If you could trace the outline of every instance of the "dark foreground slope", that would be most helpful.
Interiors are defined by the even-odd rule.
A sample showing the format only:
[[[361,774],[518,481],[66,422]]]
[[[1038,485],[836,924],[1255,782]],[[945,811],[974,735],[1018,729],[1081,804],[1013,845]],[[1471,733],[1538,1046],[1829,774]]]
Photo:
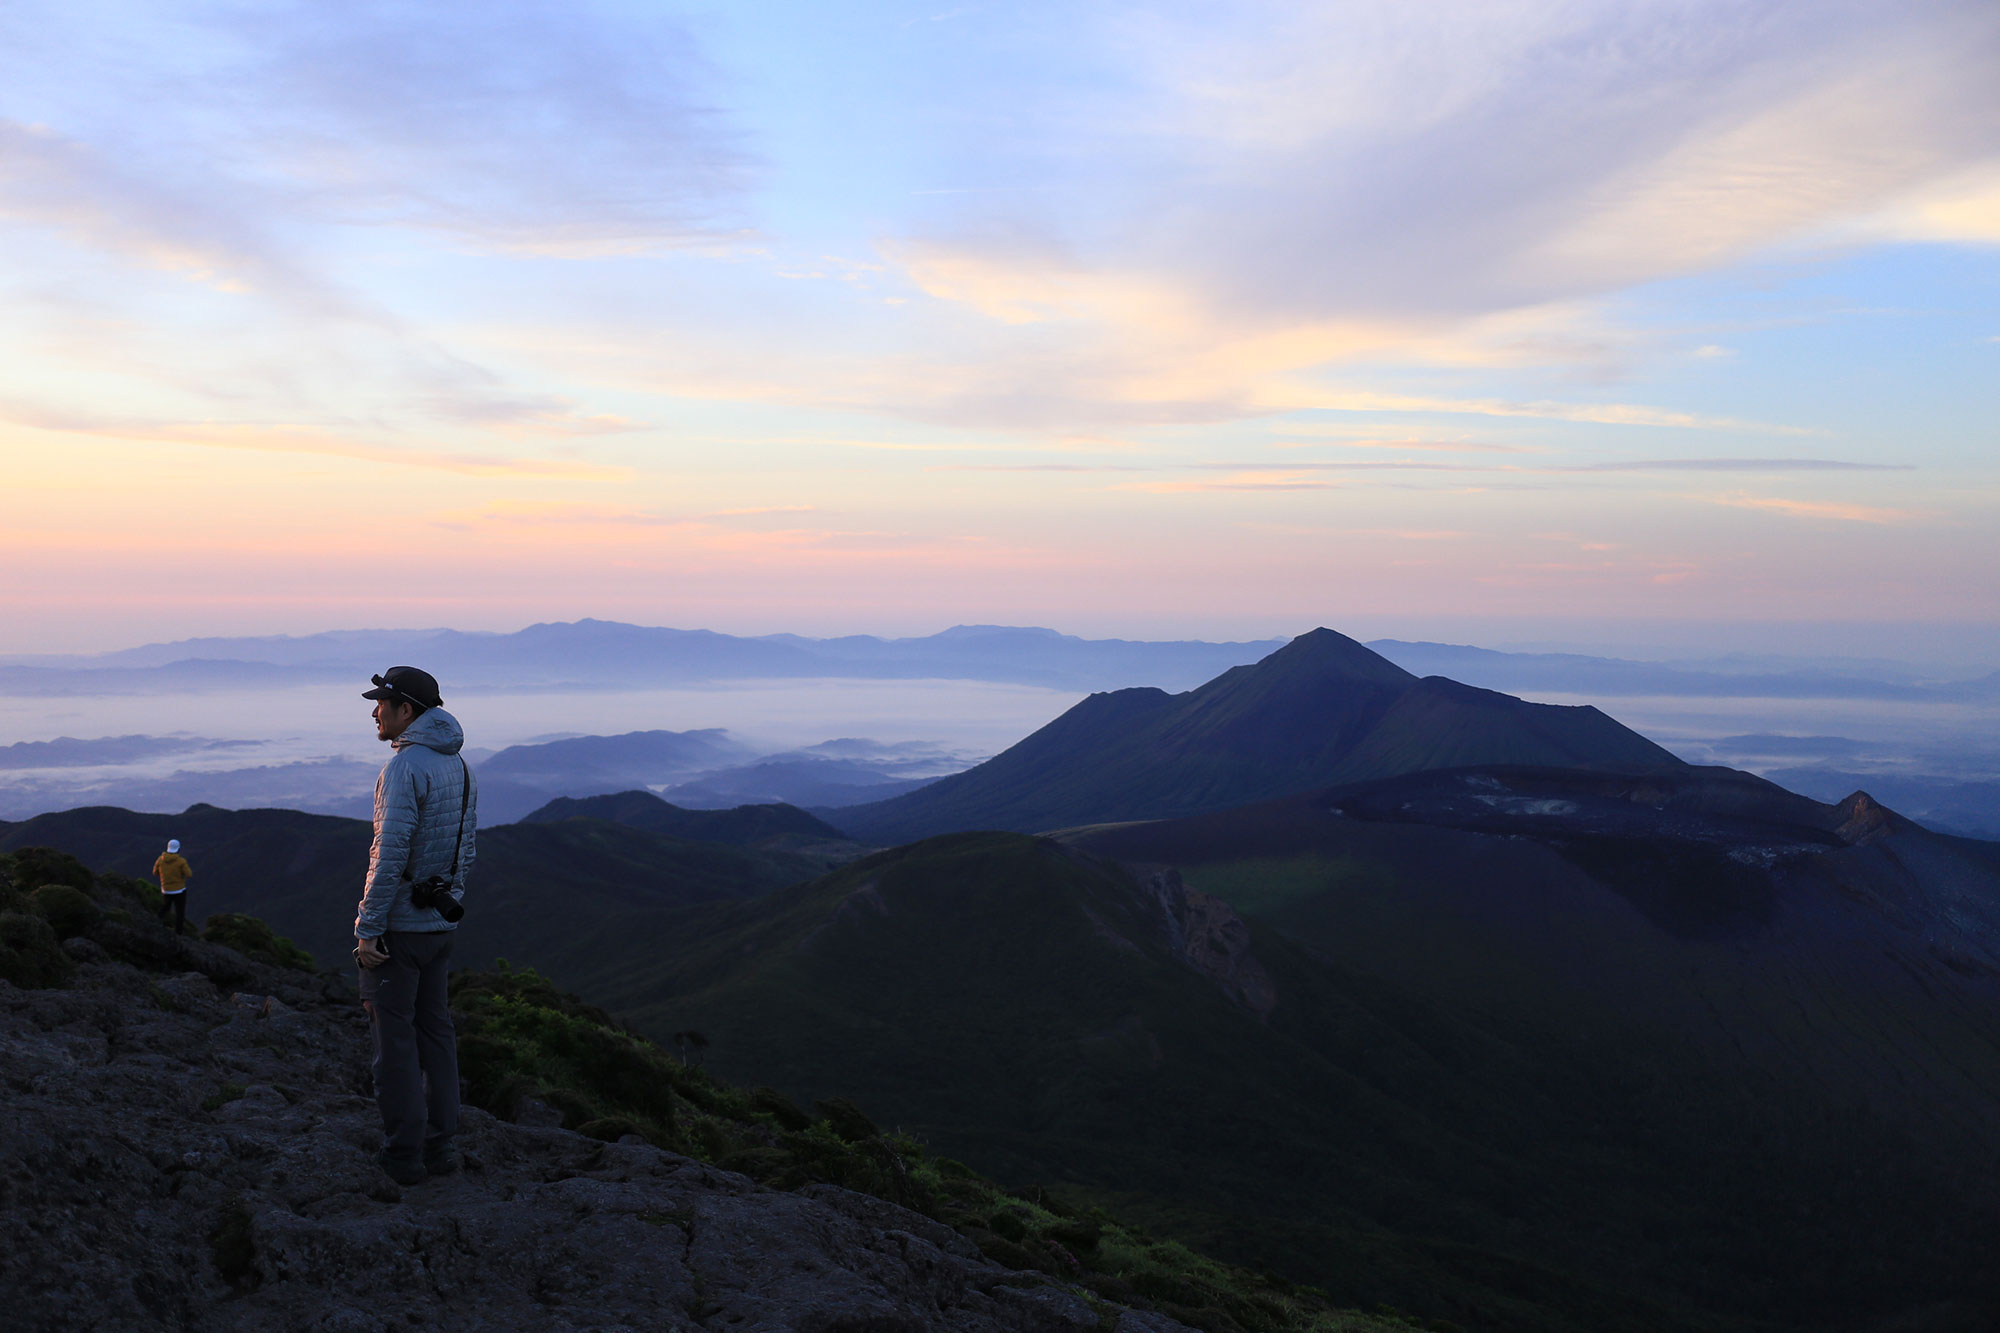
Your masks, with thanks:
[[[970,829],[1045,830],[1097,822],[1168,817],[1225,808],[1338,783],[1476,763],[1507,763],[1630,770],[1679,764],[1671,754],[1592,708],[1535,704],[1437,677],[1418,679],[1344,635],[1318,628],[1253,665],[1237,667],[1185,695],[1140,688],[1093,695],[1023,741],[983,764],[888,801],[842,809],[836,817],[852,837],[883,842]]]
[[[214,942],[177,939],[147,919],[143,887],[41,854],[0,859],[0,1029],[8,1117],[0,1142],[0,1281],[7,1329],[43,1333],[154,1329],[566,1331],[581,1329],[908,1330],[1177,1333],[1176,1302],[1207,1333],[1392,1332],[1407,1325],[1331,1310],[1322,1299],[1147,1239],[1114,1221],[1017,1196],[872,1124],[849,1102],[828,1102],[811,1115],[766,1088],[745,1093],[673,1060],[531,973],[461,974],[452,985],[463,1066],[477,1104],[462,1120],[463,1172],[400,1189],[373,1162],[380,1126],[367,1090],[365,1030],[346,979],[301,968],[259,922],[234,921],[229,938],[296,965],[268,965]],[[25,896],[9,881],[60,883]]]
[[[902,848],[762,900],[699,909],[679,942],[649,966],[604,974],[595,993],[655,1029],[695,1024],[710,1035],[716,1067],[808,1095],[837,1086],[982,1168],[1138,1208],[1164,1227],[1327,1288],[1341,1304],[1390,1303],[1477,1329],[1948,1329],[2000,1314],[1990,1273],[2000,1080],[1994,934],[2000,875],[1982,850],[1930,836],[1864,804],[1823,808],[1737,774],[1618,777],[1492,770],[1355,788],[1260,809],[1076,835],[1095,852],[1010,834],[958,835]]]
[[[578,928],[617,922],[629,938],[644,936],[646,921],[665,908],[760,893],[825,873],[828,856],[694,840],[593,819],[482,828],[457,956],[469,962],[502,956],[531,962],[567,978],[581,962],[573,952]],[[199,804],[178,815],[147,814],[106,807],[78,809],[0,826],[0,852],[24,846],[52,846],[109,871],[144,878],[169,837],[178,838],[195,870],[188,909],[195,920],[216,912],[248,912],[268,920],[323,961],[335,961],[351,950],[353,915],[365,875],[371,828],[363,821],[274,809],[229,811]]]

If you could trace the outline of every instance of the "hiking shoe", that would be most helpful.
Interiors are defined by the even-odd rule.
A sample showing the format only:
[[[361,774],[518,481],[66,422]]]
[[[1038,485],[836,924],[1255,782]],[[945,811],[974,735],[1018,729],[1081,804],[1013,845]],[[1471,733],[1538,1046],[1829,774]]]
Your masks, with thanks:
[[[378,1154],[378,1164],[399,1185],[414,1185],[425,1181],[429,1173],[421,1162],[395,1156],[386,1150]]]
[[[423,1158],[423,1165],[429,1175],[436,1176],[448,1175],[457,1172],[461,1166],[461,1155],[455,1145],[449,1138],[426,1146]]]

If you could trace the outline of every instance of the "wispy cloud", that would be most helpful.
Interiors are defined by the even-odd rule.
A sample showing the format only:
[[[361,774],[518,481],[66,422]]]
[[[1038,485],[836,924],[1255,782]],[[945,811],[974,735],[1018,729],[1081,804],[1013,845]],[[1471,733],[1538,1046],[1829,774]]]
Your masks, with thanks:
[[[1060,473],[1090,474],[1120,472],[1139,472],[1158,471],[1165,465],[1047,463],[1027,464],[934,464],[925,470],[941,472]]]
[[[1547,446],[1494,444],[1490,443],[1416,440],[1322,440],[1283,440],[1274,442],[1273,447],[1284,449],[1329,448],[1373,449],[1412,452],[1529,454],[1547,452]]]
[[[968,197],[893,248],[911,282],[933,298],[1016,330],[1012,347],[1067,348],[1070,371],[1049,385],[1111,413],[1160,408],[1172,385],[1183,412],[1239,416],[1294,408],[1459,413],[1616,425],[1804,434],[1807,428],[1652,406],[1318,392],[1300,372],[1357,362],[1614,368],[1627,354],[1618,331],[1576,317],[1612,293],[1766,252],[1988,162],[2000,128],[2000,20],[1979,1],[1791,8],[1697,0],[1682,5],[1449,3],[1416,11],[1267,1],[1219,24],[1212,9],[1111,7],[1049,18],[1049,40],[1103,64],[1105,92],[1085,101],[1012,99],[1000,159],[1022,138],[1064,145],[1062,153],[1008,162],[1007,185],[1060,185],[1047,192]],[[1984,228],[1988,205],[1955,203],[1958,233]],[[1019,356],[985,362],[995,380],[1014,375]]]
[[[148,438],[162,442],[255,452],[319,455],[403,467],[412,467],[487,476],[594,481],[620,481],[630,478],[630,469],[577,460],[515,457],[486,454],[446,452],[348,440],[315,427],[220,424],[210,425],[178,425],[162,427],[143,434],[125,430],[93,432],[125,439]]]
[[[1370,529],[1345,529],[1347,535],[1377,537],[1408,541],[1430,542],[1435,541],[1452,541],[1468,539],[1476,535],[1468,531],[1445,529],[1416,529],[1374,528]]]
[[[1913,521],[1922,516],[1910,510],[1828,501],[1811,501],[1740,494],[1693,497],[1712,504],[1772,512],[1793,517],[1874,524],[1890,524]]]
[[[1088,473],[1193,470],[1205,471],[1332,472],[1415,472],[1563,475],[1664,471],[1776,473],[1801,472],[1902,472],[1915,470],[1913,465],[1868,463],[1826,459],[1760,459],[1714,458],[1635,460],[1573,465],[1419,461],[1415,460],[1337,460],[1315,459],[1156,462],[1148,464],[1061,463],[987,464],[937,464],[927,470],[944,471]]]
[[[1738,431],[1802,435],[1824,433],[1812,428],[1710,416],[1639,404],[1541,401],[1520,402],[1486,398],[1466,399],[1360,392],[1325,395],[1308,404],[1317,410],[1348,412],[1415,412],[1547,419],[1591,424]]]
[[[624,433],[647,428],[648,424],[615,414],[588,412],[571,400],[556,395],[519,393],[490,373],[456,362],[443,371],[430,377],[438,386],[413,395],[410,403],[425,416],[516,437],[581,437]]]
[[[174,273],[226,292],[275,294],[293,302],[306,302],[320,311],[354,315],[353,304],[287,253],[253,210],[219,191],[169,172],[155,174],[105,149],[43,126],[0,119],[0,219],[51,228],[89,249],[151,268]]]
[[[401,468],[410,467],[482,476],[551,480],[616,481],[629,479],[631,470],[572,459],[554,459],[452,451],[355,438],[312,424],[268,423],[122,421],[0,399],[0,421],[37,430],[98,437],[103,439],[262,453],[322,456]]]
[[[1301,479],[1287,479],[1265,480],[1248,479],[1244,480],[1142,482],[1120,485],[1117,489],[1156,494],[1190,494],[1224,492],[1292,492],[1333,490],[1339,488],[1339,483]]]
[[[80,172],[76,163],[116,156],[132,190],[151,191],[155,207],[130,211],[127,226],[155,231],[166,245],[195,218],[237,240],[297,223],[331,222],[425,228],[475,244],[537,254],[598,255],[710,240],[741,228],[728,214],[750,161],[712,100],[713,78],[685,30],[640,10],[617,17],[544,0],[450,1],[420,5],[361,0],[332,9],[303,0],[279,0],[252,7],[213,6],[130,14],[113,23],[81,6],[38,4],[11,26],[0,74],[43,107],[51,125],[89,143],[93,160],[73,148],[8,173],[9,194],[36,191],[74,199],[107,177]],[[50,75],[88,59],[93,77],[74,86]]]
[[[1916,471],[1915,465],[1877,463],[1811,458],[1691,458],[1620,461],[1583,465],[1571,470],[1592,472],[1673,471],[1808,472],[1899,472]]]
[[[528,526],[679,529],[739,526],[741,520],[816,512],[816,505],[757,506],[678,514],[637,508],[558,501],[494,501],[475,510],[439,514],[433,521],[440,525],[460,528],[489,523]]]

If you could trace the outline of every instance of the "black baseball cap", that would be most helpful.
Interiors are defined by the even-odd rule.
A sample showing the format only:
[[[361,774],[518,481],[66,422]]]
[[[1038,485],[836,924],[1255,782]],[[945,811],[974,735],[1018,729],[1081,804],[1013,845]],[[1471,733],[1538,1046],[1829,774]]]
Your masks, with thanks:
[[[371,677],[375,688],[363,693],[362,698],[379,700],[392,698],[413,703],[423,708],[439,707],[442,702],[437,681],[428,673],[410,666],[392,666],[386,672]]]

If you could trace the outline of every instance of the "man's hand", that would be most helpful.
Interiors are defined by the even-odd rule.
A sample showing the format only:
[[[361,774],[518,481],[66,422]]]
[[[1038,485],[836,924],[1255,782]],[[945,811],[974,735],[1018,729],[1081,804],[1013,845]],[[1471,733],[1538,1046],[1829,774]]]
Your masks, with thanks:
[[[372,969],[389,960],[389,956],[378,937],[357,938],[356,959],[362,967]]]

